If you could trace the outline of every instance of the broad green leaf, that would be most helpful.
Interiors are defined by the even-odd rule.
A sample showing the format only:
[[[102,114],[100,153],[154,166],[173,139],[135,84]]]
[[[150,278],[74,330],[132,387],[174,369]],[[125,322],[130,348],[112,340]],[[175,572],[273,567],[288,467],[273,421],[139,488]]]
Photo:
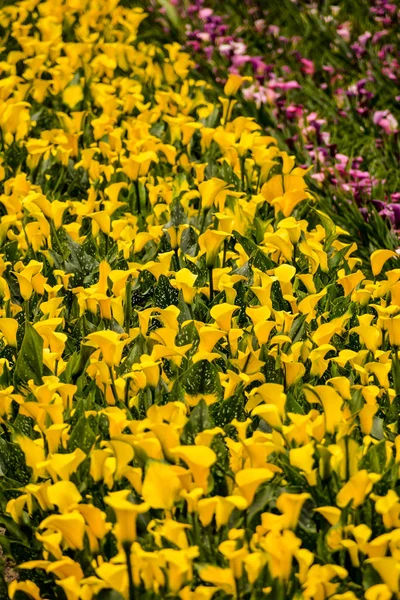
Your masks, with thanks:
[[[84,415],[78,421],[73,429],[70,437],[68,441],[68,448],[71,452],[78,448],[82,450],[87,454],[89,453],[94,444],[96,440],[96,436]]]
[[[195,406],[190,415],[189,420],[193,427],[193,432],[196,434],[206,429],[209,429],[213,427],[213,421],[210,416],[209,409],[205,401],[203,399]]]
[[[218,399],[221,394],[221,384],[217,369],[214,365],[206,360],[200,360],[188,369],[182,378],[182,384],[187,394],[191,396],[206,395],[204,396],[215,395]]]
[[[161,274],[160,276],[154,292],[154,306],[164,309],[169,306],[178,304],[178,291],[171,284],[167,276]]]
[[[43,383],[42,377],[43,371],[43,342],[42,338],[28,321],[25,322],[25,332],[21,347],[19,351],[14,372],[14,384],[17,388],[21,385],[26,385],[31,378],[37,386]]]

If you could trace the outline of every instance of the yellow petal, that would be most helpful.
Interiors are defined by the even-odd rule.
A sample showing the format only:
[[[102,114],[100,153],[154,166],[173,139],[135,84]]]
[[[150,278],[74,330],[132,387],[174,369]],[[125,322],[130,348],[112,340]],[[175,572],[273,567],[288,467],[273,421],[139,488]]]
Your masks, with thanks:
[[[382,270],[383,266],[389,259],[397,256],[397,254],[393,251],[385,249],[380,249],[373,252],[370,258],[372,270],[374,276],[378,275]]]
[[[171,510],[181,490],[181,482],[171,466],[160,462],[152,461],[147,468],[142,490],[142,496],[144,500],[151,508]]]
[[[75,484],[69,481],[59,481],[48,488],[47,492],[50,502],[58,507],[60,512],[63,513],[67,512],[72,505],[79,503],[82,499],[82,497],[75,485]]]
[[[273,478],[274,474],[272,471],[266,468],[248,468],[242,470],[237,473],[235,479],[240,491],[247,502],[249,507],[252,503],[255,495],[259,487],[265,482]]]

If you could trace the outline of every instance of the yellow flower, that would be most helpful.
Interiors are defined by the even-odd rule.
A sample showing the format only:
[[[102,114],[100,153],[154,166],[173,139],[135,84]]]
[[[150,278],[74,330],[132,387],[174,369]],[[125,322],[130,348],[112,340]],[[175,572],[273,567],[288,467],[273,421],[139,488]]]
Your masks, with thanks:
[[[236,594],[236,584],[233,572],[230,568],[223,568],[212,565],[207,565],[199,571],[200,578],[204,581],[212,584],[223,590],[227,594],[232,596]]]
[[[341,515],[341,511],[339,508],[331,506],[324,506],[326,507],[321,507],[314,509],[314,512],[318,512],[320,514],[329,522],[331,526],[333,526],[337,525],[340,519]]]
[[[39,526],[40,529],[49,529],[61,533],[64,542],[70,549],[83,550],[85,527],[85,521],[82,515],[78,511],[74,510],[74,511],[61,515],[52,515],[44,519]]]
[[[217,195],[228,185],[225,181],[214,177],[204,182],[199,185],[199,189],[201,198],[202,208],[204,210],[210,209],[213,205]]]
[[[242,85],[244,81],[251,81],[251,77],[238,75],[239,74],[230,73],[224,87],[224,94],[229,97],[234,96],[238,91]]]
[[[21,295],[25,301],[29,300],[34,290],[39,293],[42,292],[43,282],[44,278],[40,274],[43,268],[43,264],[32,259],[27,266],[23,267],[21,271],[15,273],[19,283]]]
[[[332,387],[320,385],[318,386],[308,386],[304,388],[304,393],[308,402],[313,403],[317,402],[321,404],[324,410],[325,422],[325,428],[327,433],[333,433],[338,426],[342,419],[342,411],[343,399]]]
[[[51,503],[57,506],[60,512],[64,513],[68,512],[70,508],[81,501],[82,497],[75,485],[75,484],[69,481],[60,481],[47,488],[47,492],[48,498]]]
[[[283,196],[278,197],[272,200],[271,203],[274,206],[276,213],[281,212],[285,217],[289,217],[292,213],[295,207],[302,201],[306,199],[312,199],[312,197],[309,193],[302,189],[299,189],[284,193]]]
[[[247,502],[249,507],[252,503],[255,495],[259,487],[265,482],[273,478],[274,472],[267,468],[248,468],[237,472],[235,478],[236,483],[241,493]]]
[[[297,526],[298,520],[305,501],[312,497],[307,493],[296,494],[288,493],[281,493],[277,500],[276,505],[283,515],[284,519],[284,529],[295,529]]]
[[[365,591],[365,600],[390,600],[394,597],[390,588],[385,582],[381,584],[377,584],[370,587]]]
[[[314,465],[314,444],[315,443],[311,442],[301,447],[297,448],[293,448],[289,450],[289,461],[292,466],[296,467],[302,471],[306,473],[310,473],[313,469]]]
[[[398,560],[392,557],[384,557],[380,558],[369,558],[366,562],[372,565],[373,569],[377,571],[383,582],[389,588],[391,593],[398,595],[400,591],[400,566]],[[383,588],[383,593],[386,593]]]
[[[79,447],[71,453],[58,453],[48,456],[46,460],[38,466],[43,466],[48,472],[55,483],[59,478],[63,480],[69,480],[70,476],[75,472],[78,467],[85,459],[86,455]]]
[[[95,570],[97,575],[101,581],[105,583],[107,587],[115,590],[121,594],[124,598],[128,598],[128,572],[125,564],[114,564],[110,562],[102,562]]]
[[[175,279],[171,279],[171,285],[176,288],[183,291],[182,292],[184,300],[187,304],[191,305],[197,293],[197,290],[194,284],[197,278],[198,277],[187,268],[183,268],[175,273]]]
[[[120,490],[122,491],[113,492],[106,496],[104,500],[113,510],[117,518],[118,530],[118,538],[121,543],[131,543],[135,541],[136,537],[136,525],[137,515],[148,511],[150,507],[147,503],[135,504],[129,501],[128,498],[130,494],[130,490]]]
[[[181,490],[181,482],[171,466],[161,462],[151,461],[146,470],[142,491],[142,496],[145,502],[152,508],[171,510]]]
[[[394,490],[389,490],[386,495],[381,497],[377,495],[374,499],[376,500],[375,509],[377,513],[382,515],[383,523],[387,529],[398,528],[400,527],[400,500],[397,494]]]
[[[206,232],[199,236],[198,240],[201,252],[206,254],[206,263],[207,267],[211,268],[215,266],[216,260],[221,246],[224,241],[231,235],[222,231],[208,229]]]
[[[352,501],[352,508],[356,508],[361,505],[372,490],[374,484],[381,479],[381,476],[375,473],[368,473],[368,471],[364,469],[359,471],[348,480],[338,493],[336,499],[338,506],[342,508],[347,506]]]
[[[183,460],[187,465],[193,477],[195,483],[198,488],[202,488],[206,492],[208,488],[208,480],[210,468],[216,461],[217,457],[214,451],[210,448],[206,446],[180,446],[171,450],[172,455]]]
[[[249,399],[246,405],[246,411],[250,412],[263,401],[266,404],[272,404],[276,406],[281,417],[285,417],[285,413],[286,395],[284,391],[283,385],[274,383],[266,383],[258,387],[253,388],[249,395]]]
[[[276,530],[273,530],[268,533],[262,542],[262,546],[269,556],[269,569],[273,578],[278,578],[283,581],[288,581],[290,577],[292,565],[293,557],[299,548],[301,541],[296,537],[292,531],[288,530],[284,530],[282,533]]]
[[[200,521],[204,527],[210,524],[215,514],[217,530],[228,523],[230,516],[235,508],[239,510],[244,510],[248,507],[246,500],[241,496],[237,495],[225,496],[227,497],[216,496],[199,500],[197,504],[197,509]]]
[[[74,108],[77,104],[83,100],[83,91],[80,85],[70,85],[63,91],[63,100],[66,105],[70,108]]]
[[[397,258],[397,254],[393,251],[385,249],[381,249],[373,252],[370,258],[372,271],[374,276],[379,275],[382,270],[383,266],[389,259],[393,258]]]
[[[17,523],[21,523],[22,515],[29,498],[27,494],[21,494],[18,498],[14,498],[9,500],[6,506],[6,512],[10,514],[13,520]]]
[[[123,349],[127,342],[127,340],[121,340],[121,334],[110,330],[105,331],[100,331],[94,332],[88,335],[86,344],[100,349],[104,362],[110,367],[120,364],[122,356]]]
[[[77,577],[72,575],[64,578],[62,580],[56,581],[56,584],[62,588],[66,596],[67,600],[78,600],[81,592],[81,586]]]
[[[21,591],[24,596],[26,594],[28,598],[32,598],[32,600],[44,600],[40,593],[40,588],[33,582],[29,580],[21,581],[14,580],[9,585],[8,589],[9,599],[13,600],[16,594]]]
[[[211,317],[215,320],[218,327],[224,331],[228,333],[231,328],[232,315],[240,307],[227,303],[223,303],[215,305],[211,308],[210,313]],[[1,326],[1,320],[0,322],[0,328]]]
[[[3,317],[4,318],[0,318],[0,330],[6,340],[7,344],[16,348],[17,346],[17,338],[16,338],[18,327],[18,323],[15,319]]]
[[[181,600],[211,600],[214,594],[218,591],[218,587],[206,586],[201,585],[196,587],[194,591],[191,591],[189,586],[185,587],[180,591],[179,596]]]
[[[252,412],[252,416],[259,416],[274,429],[278,431],[282,431],[282,422],[278,407],[273,404],[269,404],[265,405],[260,405],[255,408]]]
[[[399,347],[400,345],[400,315],[392,317],[381,317],[380,321],[381,321],[385,328],[388,332],[389,337],[389,341],[392,346]]]

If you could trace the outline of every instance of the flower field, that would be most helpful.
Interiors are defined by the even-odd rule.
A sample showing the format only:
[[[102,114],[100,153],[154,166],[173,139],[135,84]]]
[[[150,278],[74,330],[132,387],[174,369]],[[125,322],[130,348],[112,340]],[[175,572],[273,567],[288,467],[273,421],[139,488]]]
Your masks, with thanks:
[[[0,539],[3,554],[0,598],[13,600],[392,600],[400,597],[400,269],[397,251],[398,169],[395,47],[383,52],[385,94],[360,99],[326,86],[314,73],[323,68],[328,49],[313,50],[320,59],[302,55],[310,45],[310,31],[292,40],[297,5],[287,1],[287,24],[275,25],[272,7],[269,33],[275,41],[262,50],[277,64],[275,70],[264,69],[257,47],[268,26],[261,4],[227,2],[221,15],[200,1],[149,3],[120,0],[20,0],[0,8]],[[382,69],[372,58],[383,49],[362,50],[387,35],[393,46],[397,37],[398,7],[375,0],[369,37],[355,11],[345,27],[339,10],[332,10],[332,19],[305,2],[305,17],[340,32],[346,46],[338,59],[338,78],[349,47],[356,54],[339,85],[356,85],[352,78]],[[280,26],[289,30],[280,36],[300,45],[299,55],[279,37]]]

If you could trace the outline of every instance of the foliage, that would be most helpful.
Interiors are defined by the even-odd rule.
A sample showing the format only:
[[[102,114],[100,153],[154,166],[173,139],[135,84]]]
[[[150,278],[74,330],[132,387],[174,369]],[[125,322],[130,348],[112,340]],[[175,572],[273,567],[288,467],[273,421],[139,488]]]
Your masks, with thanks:
[[[231,73],[221,91],[195,76],[195,64],[175,41],[163,46],[154,13],[148,23],[141,7],[109,0],[21,1],[1,8],[2,39],[0,128],[2,133],[0,218],[0,524],[6,529],[0,540],[4,553],[16,562],[19,578],[1,592],[13,600],[135,600],[139,597],[196,600],[239,598],[369,600],[398,597],[400,509],[398,416],[400,401],[400,277],[397,254],[385,246],[374,251],[365,267],[350,234],[323,210],[303,168],[254,119],[236,110],[246,79]]]

